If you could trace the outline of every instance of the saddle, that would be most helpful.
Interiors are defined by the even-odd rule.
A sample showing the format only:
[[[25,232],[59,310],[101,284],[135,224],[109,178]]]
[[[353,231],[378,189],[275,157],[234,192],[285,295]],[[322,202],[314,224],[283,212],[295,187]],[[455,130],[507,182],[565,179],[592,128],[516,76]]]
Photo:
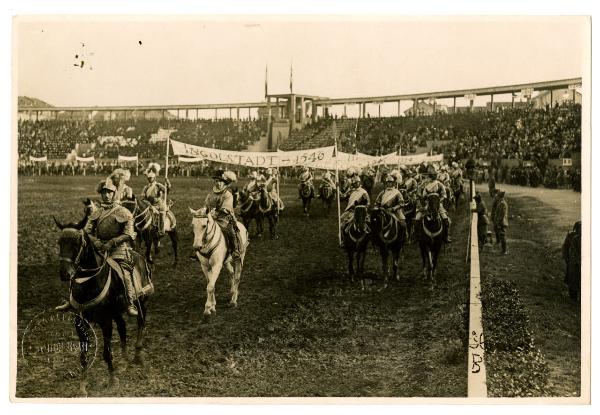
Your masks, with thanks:
[[[154,293],[154,287],[150,277],[151,273],[150,269],[146,261],[144,260],[143,256],[132,250],[130,252],[132,256],[133,268],[132,273],[132,279],[135,295],[135,299],[150,295]],[[125,276],[122,265],[112,258],[108,257],[106,260],[111,269],[111,271],[117,274],[122,284]]]

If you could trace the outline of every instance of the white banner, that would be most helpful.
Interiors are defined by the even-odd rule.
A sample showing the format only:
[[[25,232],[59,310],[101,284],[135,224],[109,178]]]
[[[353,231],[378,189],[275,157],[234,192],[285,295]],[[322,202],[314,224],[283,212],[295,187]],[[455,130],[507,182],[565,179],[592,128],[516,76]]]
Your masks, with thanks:
[[[185,157],[179,156],[178,159],[179,162],[191,163],[194,162],[200,162],[204,160],[204,158],[200,157]]]
[[[39,157],[35,157],[31,156],[29,157],[30,161],[41,162],[47,161],[47,156]]]
[[[310,165],[314,163],[323,162],[333,159],[333,152],[334,146],[303,150],[282,152],[250,152],[232,151],[201,147],[183,143],[175,140],[170,140],[173,150],[173,154],[182,156],[193,157],[201,157],[208,161],[258,168],[299,166]]]
[[[118,161],[136,161],[138,160],[138,156],[128,156],[118,155]]]
[[[381,160],[375,164],[380,165],[386,164],[389,165],[413,165],[420,164],[424,162],[439,162],[443,161],[443,154],[435,155],[431,156],[426,153],[411,155],[404,155],[400,156],[395,152],[383,156],[379,159]]]
[[[95,161],[95,157],[93,156],[88,157],[84,157],[76,156],[76,161],[88,162],[92,162]]]

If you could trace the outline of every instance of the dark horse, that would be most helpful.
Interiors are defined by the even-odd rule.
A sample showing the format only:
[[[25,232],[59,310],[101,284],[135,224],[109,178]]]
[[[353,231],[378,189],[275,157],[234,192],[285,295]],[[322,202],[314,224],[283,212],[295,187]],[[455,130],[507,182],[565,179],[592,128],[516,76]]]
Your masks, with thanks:
[[[155,211],[152,205],[148,200],[136,199],[132,200],[125,200],[120,203],[133,214],[134,218],[137,235],[136,245],[141,251],[142,247],[142,241],[145,246],[145,255],[146,259],[150,264],[154,263],[152,255],[151,248],[154,247],[154,254],[158,256],[159,248],[159,243],[161,236],[158,231],[158,217],[159,213]],[[178,242],[178,235],[176,227],[174,224],[174,217],[172,211],[168,211],[167,216],[171,224],[170,229],[166,231],[171,241],[174,255],[174,262],[173,266],[176,267],[178,260],[177,252]],[[173,216],[169,218],[169,214]]]
[[[256,237],[261,239],[264,229],[264,218],[268,219],[271,239],[280,239],[277,230],[277,226],[279,219],[279,207],[264,187],[255,192],[249,192],[244,190],[240,192],[240,211],[243,224],[248,229],[253,219],[255,220],[257,229]]]
[[[303,211],[305,216],[309,216],[309,212],[311,201],[314,197],[314,188],[312,184],[308,184],[303,182],[300,186],[300,193],[303,205]]]
[[[103,357],[107,364],[110,377],[110,386],[117,386],[118,380],[115,375],[111,348],[113,321],[115,322],[120,339],[122,352],[126,357],[127,347],[126,325],[123,315],[127,305],[122,281],[105,257],[97,252],[87,233],[81,230],[64,227],[59,238],[60,279],[71,283],[71,304],[79,313],[75,318],[75,328],[78,334],[81,344],[87,344],[87,338],[84,321],[97,323],[101,328],[103,336]],[[138,298],[136,305],[138,310],[136,352],[134,362],[142,364],[142,345],[143,335],[147,313],[147,293]],[[80,384],[80,392],[87,396],[86,385],[87,370],[90,364],[87,352],[87,347],[80,347],[80,362],[82,370]],[[142,256],[131,250],[134,256],[135,268],[150,279],[150,272]]]
[[[566,265],[565,276],[564,282],[567,284],[570,298],[575,302],[579,302],[581,297],[581,222],[577,220],[572,231],[568,233],[562,247],[562,255]]]
[[[319,198],[321,199],[323,204],[324,216],[328,216],[330,212],[332,203],[335,199],[335,194],[336,190],[332,188],[330,184],[323,183],[319,190]]]
[[[400,189],[405,203],[403,210],[405,216],[407,233],[407,240],[412,242],[412,238],[414,233],[414,219],[416,215],[416,198],[405,189]]]
[[[85,216],[77,223],[71,222],[64,224],[62,224],[53,216],[55,222],[61,229],[67,227],[73,228],[78,230],[83,229],[86,225],[89,217],[91,213],[97,209],[96,205],[94,203],[91,199],[87,198],[82,201],[84,207],[83,211]]]
[[[439,203],[440,205],[439,195],[434,193],[427,196],[427,209],[423,216],[421,224],[419,223],[420,229],[417,228],[419,244],[423,266],[423,277],[429,279],[432,289],[435,284],[435,273],[439,254],[446,239],[446,234],[447,230],[445,226],[441,215],[439,211]]]
[[[371,233],[368,223],[367,212],[367,207],[363,205],[357,205],[354,209],[354,215],[352,221],[347,224],[342,231],[343,245],[347,253],[350,279],[354,283],[354,278],[357,274],[361,284],[361,289],[364,290],[364,263],[369,240]],[[356,270],[354,267],[354,256],[356,253]]]
[[[402,224],[387,211],[379,207],[376,207],[371,210],[370,217],[371,228],[373,236],[373,245],[379,249],[382,261],[382,265],[384,277],[384,290],[388,285],[388,260],[389,254],[391,251],[393,262],[393,275],[399,282],[400,278],[399,269],[400,265],[399,261],[400,253],[406,241],[407,237],[406,227]]]

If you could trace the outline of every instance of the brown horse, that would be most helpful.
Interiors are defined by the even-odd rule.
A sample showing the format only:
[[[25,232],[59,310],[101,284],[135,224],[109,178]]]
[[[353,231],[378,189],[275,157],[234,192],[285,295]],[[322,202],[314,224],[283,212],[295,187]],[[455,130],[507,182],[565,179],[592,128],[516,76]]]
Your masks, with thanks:
[[[71,283],[70,303],[79,313],[75,318],[75,327],[82,345],[88,343],[83,320],[96,323],[100,326],[103,336],[103,357],[108,367],[110,385],[115,387],[118,383],[114,369],[111,345],[114,320],[120,338],[123,355],[126,356],[127,348],[126,324],[123,315],[127,307],[123,283],[116,271],[105,257],[96,250],[87,233],[81,230],[65,227],[57,222],[62,231],[59,240],[60,279]],[[138,310],[136,352],[134,362],[142,364],[142,344],[147,312],[146,301],[151,292],[139,296],[135,304]],[[87,373],[90,363],[87,347],[80,347],[81,376],[80,383],[80,393],[86,395]],[[141,256],[134,251],[130,251],[134,257],[135,269],[150,281],[150,271]]]
[[[300,193],[302,201],[303,207],[304,216],[308,217],[310,208],[311,201],[314,197],[314,187],[312,184],[308,184],[303,182],[300,186]]]
[[[370,212],[372,235],[373,233],[373,245],[379,249],[382,261],[382,266],[384,277],[384,290],[388,285],[388,259],[390,251],[392,255],[393,273],[396,280],[400,281],[399,267],[400,269],[400,253],[407,239],[407,235],[406,226],[400,222],[388,212],[384,209],[375,206]]]
[[[356,275],[360,279],[361,285],[361,289],[364,290],[364,263],[369,240],[371,235],[371,231],[368,224],[367,206],[362,205],[355,206],[352,220],[342,229],[343,246],[347,253],[348,257],[349,275],[352,283]],[[354,267],[354,257],[356,254],[356,270]]]
[[[439,206],[440,202],[439,195],[434,193],[427,196],[427,209],[419,225],[421,229],[417,229],[419,244],[423,266],[423,276],[430,281],[432,289],[435,285],[435,273],[439,254],[446,239],[447,230],[439,210]]]
[[[135,198],[134,200],[125,200],[120,203],[133,214],[134,218],[137,235],[136,245],[141,251],[142,245],[142,241],[145,246],[145,254],[146,260],[151,264],[155,263],[152,256],[152,247],[154,247],[154,254],[158,256],[159,250],[159,242],[161,238],[158,229],[158,213],[149,201]],[[170,210],[166,215],[171,225],[166,232],[169,236],[172,245],[174,257],[174,262],[173,266],[176,267],[178,262],[178,235],[173,213]]]
[[[335,200],[336,190],[332,188],[330,184],[323,183],[319,190],[319,197],[322,201],[323,205],[324,216],[326,217],[329,215],[333,201]]]

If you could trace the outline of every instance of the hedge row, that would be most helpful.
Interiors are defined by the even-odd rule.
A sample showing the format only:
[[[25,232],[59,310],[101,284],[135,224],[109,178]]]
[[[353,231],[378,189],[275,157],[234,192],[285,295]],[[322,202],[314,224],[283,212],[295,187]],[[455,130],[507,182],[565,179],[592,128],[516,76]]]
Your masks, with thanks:
[[[493,277],[483,280],[481,298],[482,302],[483,322],[487,372],[488,397],[535,397],[548,395],[548,379],[549,371],[543,355],[535,346],[530,326],[530,322],[527,310],[514,283]]]

